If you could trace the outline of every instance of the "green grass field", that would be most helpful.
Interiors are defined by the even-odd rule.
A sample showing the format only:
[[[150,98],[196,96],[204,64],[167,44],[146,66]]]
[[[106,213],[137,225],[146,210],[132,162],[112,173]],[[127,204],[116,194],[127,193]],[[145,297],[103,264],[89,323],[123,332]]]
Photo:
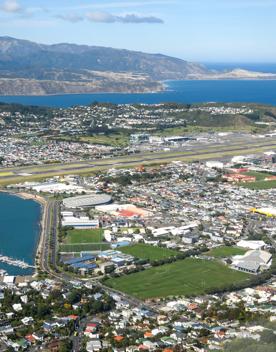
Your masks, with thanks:
[[[219,246],[221,247],[217,247],[211,250],[206,253],[205,254],[209,256],[220,258],[229,257],[236,255],[242,255],[247,251],[241,248],[225,246]]]
[[[276,188],[276,180],[272,180],[274,181],[259,181],[243,184],[242,187],[245,187],[249,189],[255,190],[259,190],[272,189]]]
[[[120,251],[124,253],[129,254],[135,257],[142,259],[148,259],[152,261],[170,257],[172,256],[176,256],[179,252],[165,248],[155,247],[150,245],[144,244],[136,244],[136,245],[124,247],[120,248]]]
[[[67,233],[65,240],[65,244],[73,244],[92,243],[96,243],[103,242],[103,230],[101,229],[97,229],[79,230],[73,229],[75,230],[69,230]]]
[[[274,175],[264,172],[248,171],[249,172],[245,172],[244,175],[246,175],[256,177],[256,182],[259,181],[261,181],[265,179],[267,177],[272,176]]]
[[[247,274],[233,270],[222,264],[216,261],[205,261],[197,259],[189,258],[188,259],[175,262],[174,263],[152,268],[141,272],[117,278],[108,279],[106,282],[107,285],[113,288],[142,299],[173,296],[188,296],[204,294],[207,289],[227,287],[230,284],[244,281],[251,277]]]
[[[85,142],[87,142],[91,144],[98,144],[111,146],[118,147],[124,147],[128,145],[129,143],[129,136],[125,134],[121,133],[116,133],[118,134],[102,135],[98,135],[86,137],[80,137],[80,141]]]
[[[90,244],[82,243],[84,244],[61,244],[59,247],[59,251],[62,252],[72,252],[91,251],[100,251],[110,249],[110,244],[106,243]]]
[[[109,146],[120,147],[124,147],[128,145],[129,143],[129,135],[124,133],[113,133],[108,135],[100,134],[96,134],[92,136],[78,136],[74,138],[73,139],[76,142],[83,142],[93,144],[97,144]],[[72,136],[63,136],[61,137],[57,137],[53,139],[55,139],[67,141],[68,140],[72,141]]]
[[[246,172],[245,175],[253,176],[256,177],[256,182],[251,182],[243,184],[242,186],[250,189],[257,190],[271,189],[276,188],[276,181],[264,181],[265,178],[273,175],[268,173],[262,172],[248,171],[250,172]]]

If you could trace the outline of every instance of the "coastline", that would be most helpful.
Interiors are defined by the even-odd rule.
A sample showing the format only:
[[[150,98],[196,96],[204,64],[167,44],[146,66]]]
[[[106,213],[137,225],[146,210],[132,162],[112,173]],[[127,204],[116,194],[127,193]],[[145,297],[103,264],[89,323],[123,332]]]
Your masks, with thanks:
[[[36,249],[34,261],[35,271],[32,276],[32,277],[36,277],[38,273],[39,264],[36,262],[40,263],[40,257],[42,252],[42,248],[44,243],[45,231],[45,225],[44,227],[45,222],[45,218],[46,214],[45,210],[47,205],[47,202],[45,198],[41,196],[30,193],[22,192],[21,192],[14,194],[21,198],[27,200],[32,200],[36,202],[41,205],[40,225],[39,238]]]
[[[197,77],[188,77],[184,79],[176,79],[174,80],[170,79],[158,81],[161,85],[159,89],[151,90],[146,89],[142,91],[102,91],[80,92],[73,93],[71,92],[63,92],[48,94],[28,94],[30,95],[22,94],[8,94],[0,93],[0,97],[9,98],[15,97],[30,98],[54,97],[69,96],[102,95],[102,94],[107,95],[127,95],[132,94],[134,95],[155,94],[168,92],[173,90],[170,89],[170,83],[177,82],[204,82],[206,81],[211,82],[236,81],[255,82],[276,81],[276,72],[273,77],[259,77],[224,77],[216,78],[211,76],[205,75]]]
[[[163,83],[166,81],[161,80],[159,81],[155,81],[156,85],[157,86],[152,89],[146,88],[138,90],[124,90],[120,91],[112,90],[108,91],[104,90],[77,92],[64,92],[52,93],[30,94],[28,95],[20,93],[18,94],[10,94],[0,93],[0,96],[5,97],[15,97],[13,96],[20,97],[45,97],[71,95],[94,95],[108,94],[112,95],[119,94],[135,94],[139,95],[146,94],[154,94],[167,91],[166,90],[166,84]]]
[[[124,92],[118,91],[106,91],[88,92],[80,93],[82,92],[74,93],[68,93],[64,92],[49,94],[30,94],[32,95],[19,94],[7,95],[0,93],[0,96],[5,97],[54,97],[63,96],[90,95],[97,95],[106,94],[113,95],[120,94],[124,95],[131,94],[139,95],[148,94],[155,94],[163,92],[164,92],[168,91],[164,85],[162,88],[154,90],[136,91],[138,92],[128,91],[122,91]]]
[[[24,192],[16,192],[0,189],[1,194],[2,193],[6,193],[20,198],[26,200],[32,200],[38,203],[41,207],[40,217],[39,224],[39,232],[38,236],[39,236],[36,246],[35,254],[34,259],[34,264],[35,268],[34,273],[30,276],[33,277],[33,278],[37,276],[38,272],[39,264],[38,266],[37,262],[39,263],[40,262],[40,258],[42,251],[42,247],[44,242],[45,230],[45,215],[46,217],[45,210],[47,205],[47,201],[44,197],[30,193]]]

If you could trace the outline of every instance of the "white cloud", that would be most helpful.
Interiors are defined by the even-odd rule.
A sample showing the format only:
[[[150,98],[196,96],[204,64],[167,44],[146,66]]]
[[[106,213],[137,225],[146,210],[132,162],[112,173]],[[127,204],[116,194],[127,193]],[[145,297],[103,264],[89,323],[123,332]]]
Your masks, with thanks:
[[[165,22],[162,19],[154,16],[149,15],[149,16],[134,14],[129,14],[117,15],[102,11],[93,11],[88,13],[85,15],[81,15],[73,13],[63,14],[59,14],[54,17],[73,23],[82,22],[80,21],[86,20],[97,23],[131,23],[135,24],[144,23],[153,24],[158,23],[160,24]]]
[[[135,24],[144,23],[163,23],[165,22],[161,19],[157,17],[153,16],[141,16],[134,14],[118,15],[114,15],[110,13],[106,12],[98,11],[92,11],[94,12],[89,12],[86,16],[87,19],[92,22],[105,23],[117,23],[115,22],[124,23],[137,23]]]
[[[2,11],[10,13],[15,13],[22,12],[23,10],[23,9],[20,4],[19,4],[17,0],[5,0],[2,5],[1,8]]]

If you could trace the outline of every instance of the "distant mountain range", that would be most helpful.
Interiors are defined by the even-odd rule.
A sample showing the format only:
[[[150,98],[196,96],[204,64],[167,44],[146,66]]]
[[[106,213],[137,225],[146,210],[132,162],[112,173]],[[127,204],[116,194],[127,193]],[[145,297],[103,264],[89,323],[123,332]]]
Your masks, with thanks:
[[[276,78],[276,74],[268,74],[254,73],[242,70],[236,70],[222,73],[210,71],[202,65],[159,54],[148,54],[140,52],[102,47],[70,44],[65,43],[51,45],[39,44],[29,41],[6,37],[0,37],[0,95],[39,95],[69,93],[118,92],[144,92],[159,91],[164,89],[163,80],[206,79],[267,79]]]

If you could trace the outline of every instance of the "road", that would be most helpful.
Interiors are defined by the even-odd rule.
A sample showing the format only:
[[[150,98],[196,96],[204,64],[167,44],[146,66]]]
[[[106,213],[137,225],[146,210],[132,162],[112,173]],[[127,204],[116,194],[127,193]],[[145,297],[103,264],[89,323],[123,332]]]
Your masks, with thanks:
[[[54,205],[54,201],[52,200],[48,200],[44,208],[44,212],[41,237],[42,235],[42,245],[41,249],[40,262],[41,270],[48,273],[50,272],[49,260],[50,242],[51,234],[53,225],[52,221],[52,217]]]
[[[58,230],[59,203],[55,200],[48,199],[44,208],[44,212],[42,221],[42,225],[40,255],[40,269],[44,272],[48,273],[52,277],[58,280],[67,281],[71,279],[64,274],[60,274],[56,262]]]

